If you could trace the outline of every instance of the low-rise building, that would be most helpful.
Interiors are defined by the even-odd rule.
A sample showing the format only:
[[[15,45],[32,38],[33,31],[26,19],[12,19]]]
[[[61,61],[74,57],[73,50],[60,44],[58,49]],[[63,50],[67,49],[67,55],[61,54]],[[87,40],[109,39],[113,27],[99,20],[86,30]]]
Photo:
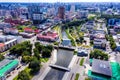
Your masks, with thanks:
[[[4,28],[3,32],[6,34],[16,35],[20,33],[19,32],[16,28]]]
[[[87,56],[88,55],[88,51],[83,49],[78,49],[78,51],[77,55],[80,56]]]
[[[108,26],[111,26],[112,27],[116,25],[116,23],[119,23],[120,21],[120,19],[112,18],[113,19],[109,19],[108,22]]]
[[[94,48],[102,49],[106,49],[106,39],[94,39],[93,45],[94,43]]]
[[[86,29],[90,30],[89,31],[93,30],[95,26],[95,22],[93,21],[88,21],[85,25]]]
[[[7,74],[8,74],[18,66],[19,62],[18,60],[14,60],[4,59],[4,60],[0,62],[0,80],[6,80]]]
[[[35,31],[31,28],[27,27],[25,29],[24,27],[24,32],[27,33],[33,33]]]
[[[0,29],[7,28],[8,28],[12,27],[10,23],[0,22]]]
[[[51,41],[49,42],[53,41],[51,42],[56,41],[59,39],[58,33],[50,31],[49,31],[47,32],[46,32],[42,34],[38,34],[37,37],[38,40],[47,41]]]
[[[116,32],[120,32],[120,24],[116,24],[118,25],[114,26],[114,31]]]
[[[88,76],[92,78],[94,80],[105,80],[103,79],[107,80],[105,79],[111,79],[112,75],[112,71],[111,66],[109,61],[100,60],[96,59],[93,59],[92,64],[92,68],[91,72],[88,73]],[[93,77],[93,75],[94,75],[94,76]]]
[[[114,35],[118,34],[113,30],[115,29],[109,29],[109,34]]]
[[[62,45],[65,46],[71,46],[71,40],[67,38],[63,38],[62,41]]]
[[[19,34],[24,38],[30,38],[34,36],[36,34],[32,33],[20,32]]]
[[[13,36],[10,35],[6,36],[0,36],[0,52],[2,52],[6,50],[19,43],[22,41],[22,37],[20,36]]]
[[[105,39],[105,32],[102,30],[94,30],[94,32],[93,30],[91,34],[90,32],[90,40],[94,40],[94,38],[101,39]]]
[[[0,43],[0,52],[1,52],[5,51],[5,47],[4,49],[5,44],[4,43]]]

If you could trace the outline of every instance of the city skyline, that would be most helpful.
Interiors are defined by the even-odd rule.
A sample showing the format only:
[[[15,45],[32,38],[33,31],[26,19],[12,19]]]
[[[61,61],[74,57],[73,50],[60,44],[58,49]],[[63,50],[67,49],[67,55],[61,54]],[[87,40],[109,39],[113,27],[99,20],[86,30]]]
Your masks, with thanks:
[[[0,0],[0,2],[36,2],[34,3],[39,2],[47,2],[51,3],[58,2],[120,2],[120,0],[98,0],[100,1],[96,0],[66,0],[68,1],[62,0],[48,0],[50,1],[46,0],[16,0],[18,1],[14,0]]]

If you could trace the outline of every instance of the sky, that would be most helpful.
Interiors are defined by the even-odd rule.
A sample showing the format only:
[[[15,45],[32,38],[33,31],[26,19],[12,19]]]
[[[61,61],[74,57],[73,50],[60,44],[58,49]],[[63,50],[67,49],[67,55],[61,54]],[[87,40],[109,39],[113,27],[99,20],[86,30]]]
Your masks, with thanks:
[[[0,2],[120,2],[120,0],[0,0]]]

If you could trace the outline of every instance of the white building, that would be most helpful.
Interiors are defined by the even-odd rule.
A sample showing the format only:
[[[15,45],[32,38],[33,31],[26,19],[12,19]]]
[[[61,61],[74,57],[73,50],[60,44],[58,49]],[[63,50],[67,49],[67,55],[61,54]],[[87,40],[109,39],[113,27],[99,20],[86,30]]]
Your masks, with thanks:
[[[3,36],[0,36],[0,42],[1,40],[0,47],[0,52],[2,52],[6,50],[19,43],[24,39],[20,36],[10,36],[12,35],[5,36],[1,35]]]
[[[33,16],[33,20],[43,20],[43,14],[39,13],[34,13]]]
[[[10,28],[11,26],[11,24],[10,23],[0,22],[0,29],[2,29],[6,27],[6,28]]]

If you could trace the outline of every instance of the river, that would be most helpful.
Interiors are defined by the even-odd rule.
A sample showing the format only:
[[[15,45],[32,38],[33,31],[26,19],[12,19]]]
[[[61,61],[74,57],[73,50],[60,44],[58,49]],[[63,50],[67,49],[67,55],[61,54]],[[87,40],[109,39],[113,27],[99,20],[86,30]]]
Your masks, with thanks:
[[[59,49],[57,53],[57,60],[55,64],[60,66],[67,67],[68,67],[70,63],[73,56],[73,51],[63,49]],[[45,80],[62,80],[63,77],[65,73],[65,71],[60,70],[52,68],[48,73],[44,79]]]

